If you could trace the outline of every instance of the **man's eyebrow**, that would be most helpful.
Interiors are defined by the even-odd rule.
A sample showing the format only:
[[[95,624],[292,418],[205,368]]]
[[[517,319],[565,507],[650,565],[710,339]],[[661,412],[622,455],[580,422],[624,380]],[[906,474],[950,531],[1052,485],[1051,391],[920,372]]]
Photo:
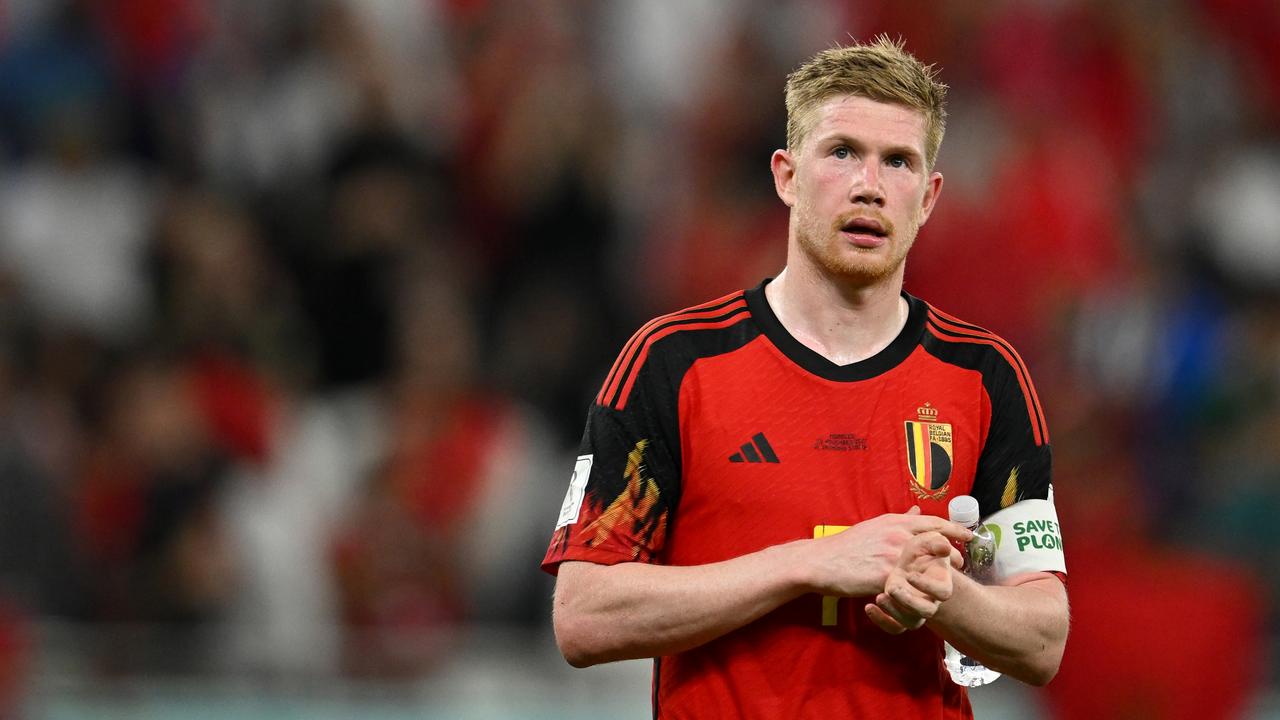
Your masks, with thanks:
[[[837,132],[832,134],[818,137],[819,144],[826,144],[837,143],[851,146],[852,147],[863,147],[862,143],[846,134]]]
[[[889,156],[895,156],[900,155],[912,159],[918,159],[923,157],[922,153],[918,150],[909,146],[890,146],[884,150],[884,155]]]

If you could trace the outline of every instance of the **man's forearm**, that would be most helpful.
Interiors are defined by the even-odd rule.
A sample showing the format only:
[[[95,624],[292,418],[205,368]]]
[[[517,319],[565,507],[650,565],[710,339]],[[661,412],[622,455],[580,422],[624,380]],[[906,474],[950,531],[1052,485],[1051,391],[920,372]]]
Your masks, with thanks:
[[[937,614],[927,623],[930,628],[961,651],[991,668],[1033,685],[1044,685],[1056,674],[1065,646],[1069,622],[1067,595],[1061,580],[1045,573],[1018,585],[982,586],[957,571],[953,596],[941,605]]]
[[[696,566],[667,566],[632,563],[608,565],[568,561],[560,564],[553,613],[557,642],[569,663],[580,666],[616,660],[667,655],[690,649],[747,624],[800,595],[812,592],[841,597],[870,597],[883,588],[887,576],[907,544],[924,534],[945,545],[945,539],[966,543],[973,536],[969,530],[913,507],[907,513],[880,515],[834,535],[779,544],[732,559]]]
[[[565,657],[575,666],[586,666],[608,661],[661,656],[689,650],[757,619],[782,604],[808,592],[797,562],[797,543],[788,543],[722,562],[690,567],[626,563],[608,566],[582,562],[566,562],[560,567],[553,613],[557,640]],[[578,589],[571,593],[562,591],[566,586]]]

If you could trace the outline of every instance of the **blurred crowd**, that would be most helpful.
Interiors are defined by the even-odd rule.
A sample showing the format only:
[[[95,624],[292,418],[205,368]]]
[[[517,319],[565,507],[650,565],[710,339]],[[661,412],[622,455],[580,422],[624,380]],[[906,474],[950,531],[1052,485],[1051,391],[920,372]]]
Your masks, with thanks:
[[[757,283],[782,267],[787,217],[768,176],[769,153],[784,141],[783,78],[799,62],[826,45],[887,31],[940,70],[951,87],[942,201],[908,262],[907,289],[1014,342],[1032,369],[1050,422],[1081,647],[1091,647],[1088,620],[1193,628],[1201,612],[1239,619],[1221,630],[1243,694],[1267,679],[1280,618],[1280,360],[1280,7],[1270,0],[815,0],[0,0],[0,694],[19,679],[41,618],[112,627],[190,628],[169,646],[111,644],[86,661],[107,673],[229,664],[281,675],[337,672],[396,678],[428,672],[471,623],[546,625],[551,583],[537,571],[568,477],[587,405],[620,345],[645,318]],[[1106,587],[1116,595],[1091,605],[1089,587]]]

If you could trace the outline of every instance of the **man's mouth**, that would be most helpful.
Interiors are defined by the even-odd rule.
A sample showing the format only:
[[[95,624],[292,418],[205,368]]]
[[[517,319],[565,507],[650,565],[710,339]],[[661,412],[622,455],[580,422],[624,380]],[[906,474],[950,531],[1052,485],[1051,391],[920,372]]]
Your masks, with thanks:
[[[839,227],[847,241],[855,247],[867,250],[873,250],[883,246],[888,242],[887,238],[892,234],[892,227],[881,221],[870,217],[854,217],[843,222]]]
[[[847,233],[872,236],[880,238],[887,237],[888,233],[883,224],[873,219],[867,218],[856,218],[847,222],[841,226],[841,230]]]

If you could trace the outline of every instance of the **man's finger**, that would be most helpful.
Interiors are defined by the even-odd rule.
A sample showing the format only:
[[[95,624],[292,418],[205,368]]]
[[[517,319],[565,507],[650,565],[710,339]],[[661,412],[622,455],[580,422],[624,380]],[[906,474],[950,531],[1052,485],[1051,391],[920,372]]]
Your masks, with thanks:
[[[875,599],[875,605],[883,614],[905,630],[912,630],[918,628],[922,623],[915,615],[908,612],[897,604],[887,593],[879,593]]]
[[[927,553],[937,558],[949,558],[951,552],[955,551],[954,547],[948,539],[940,533],[931,533],[933,532],[916,536],[913,540]]]
[[[897,611],[895,618],[909,627],[918,627],[928,618],[932,617],[936,612],[939,601],[923,594],[907,585],[893,587],[888,593],[893,603],[888,605]],[[885,604],[880,606],[885,609]]]
[[[865,604],[864,610],[871,621],[882,630],[890,634],[897,635],[906,632],[907,628],[896,621],[876,605],[872,603]]]
[[[908,515],[913,515],[917,516],[922,514],[922,509],[917,505],[911,507],[905,514]]]
[[[939,517],[930,515],[921,515],[911,519],[908,530],[916,534],[920,534],[928,532],[937,532],[952,540],[967,542],[972,539],[973,535],[972,531],[962,526]]]
[[[953,587],[948,570],[946,575],[942,577],[927,573],[910,573],[906,575],[907,582],[914,588],[930,598],[940,602],[948,600],[953,593]]]
[[[929,562],[938,561],[948,561],[954,548],[944,536],[938,533],[932,532],[915,536],[910,539],[899,555],[898,565],[904,568],[927,567]]]

